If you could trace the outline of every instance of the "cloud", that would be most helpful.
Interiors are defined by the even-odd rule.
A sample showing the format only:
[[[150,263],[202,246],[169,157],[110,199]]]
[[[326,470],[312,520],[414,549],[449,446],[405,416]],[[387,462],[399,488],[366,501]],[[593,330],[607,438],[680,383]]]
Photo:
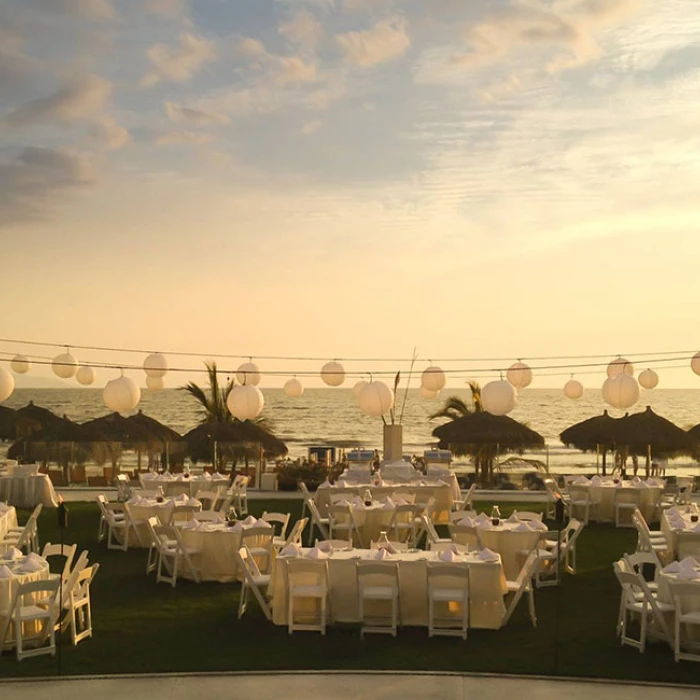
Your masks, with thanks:
[[[315,63],[298,56],[283,56],[268,52],[263,43],[250,37],[242,37],[237,43],[235,49],[237,54],[246,58],[254,69],[265,71],[267,78],[278,85],[283,86],[298,83],[308,83],[317,81],[317,68]]]
[[[258,58],[267,56],[267,51],[262,41],[249,37],[242,37],[236,42],[235,51],[238,55],[248,58]]]
[[[110,0],[25,0],[28,5],[36,7],[43,11],[66,15],[73,18],[90,20],[95,21],[113,21],[118,19],[117,14]]]
[[[315,120],[307,123],[303,125],[299,131],[300,134],[305,135],[311,135],[315,133],[322,125],[321,120]]]
[[[57,122],[69,124],[101,112],[112,91],[112,83],[101,77],[94,75],[88,75],[61,88],[51,95],[28,102],[8,114],[4,121],[13,126],[21,126],[44,122]]]
[[[171,121],[178,123],[183,122],[189,123],[200,126],[230,123],[230,119],[227,115],[215,112],[209,112],[195,108],[187,107],[171,102],[166,102],[165,107],[166,113]]]
[[[411,42],[406,32],[404,19],[399,18],[390,18],[378,22],[368,30],[360,31],[354,31],[336,35],[336,41],[346,62],[362,67],[368,67],[397,58],[404,54],[409,47]]]
[[[212,141],[212,134],[199,133],[185,130],[186,131],[175,131],[169,132],[157,138],[156,143],[160,145],[197,145],[206,144]]]
[[[185,0],[145,0],[144,9],[148,14],[169,18],[178,18],[186,15],[186,4]]]
[[[117,150],[123,148],[131,139],[129,132],[124,128],[118,125],[112,117],[105,116],[94,123],[90,131],[90,137],[95,144],[108,150]]]
[[[95,178],[91,164],[83,155],[74,152],[41,147],[26,147],[13,162],[0,163],[0,226],[46,217],[69,191],[85,187],[93,182]]]
[[[315,16],[307,10],[302,9],[295,13],[293,17],[279,27],[279,33],[293,43],[298,45],[303,48],[314,48],[319,44],[324,35],[324,31],[321,24]]]
[[[519,5],[496,11],[486,19],[467,28],[464,37],[470,49],[465,53],[452,55],[449,60],[452,65],[470,68],[501,61],[517,51],[526,49],[543,51],[546,57],[546,69],[552,73],[582,65],[602,56],[602,49],[596,38],[597,32],[617,23],[639,7],[637,0],[578,0],[574,2],[560,2],[551,7],[541,6]]]
[[[13,53],[0,49],[0,94],[4,89],[15,87],[24,84],[33,71],[33,62],[21,55]]]
[[[141,82],[141,86],[151,86],[163,80],[183,82],[189,80],[206,63],[213,61],[216,57],[216,43],[187,33],[180,36],[180,46],[170,47],[164,44],[158,44],[150,48],[147,54],[153,66],[152,70],[144,76]]]

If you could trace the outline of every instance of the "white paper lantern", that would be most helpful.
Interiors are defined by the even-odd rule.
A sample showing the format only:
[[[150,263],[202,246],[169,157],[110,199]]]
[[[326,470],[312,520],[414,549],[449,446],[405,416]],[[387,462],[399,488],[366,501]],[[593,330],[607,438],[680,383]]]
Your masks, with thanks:
[[[343,365],[335,361],[331,361],[324,365],[321,370],[321,377],[325,384],[333,387],[340,386],[344,381],[345,377],[345,373]]]
[[[163,390],[165,385],[163,377],[154,377],[146,376],[146,386],[149,390],[154,391],[159,391]]]
[[[134,380],[123,375],[118,378],[107,382],[103,392],[103,399],[106,406],[113,411],[124,414],[133,410],[138,404],[141,397],[141,393],[140,389]]]
[[[360,380],[354,385],[353,390],[354,395],[359,398],[360,395],[362,391],[368,384],[368,382],[364,380]]]
[[[619,357],[610,362],[607,368],[607,376],[612,379],[622,373],[630,376],[634,376],[634,366],[626,358]]]
[[[484,409],[493,415],[499,416],[507,414],[513,410],[517,404],[517,392],[510,382],[506,380],[498,380],[487,383],[481,390],[481,398]]]
[[[571,379],[565,384],[564,389],[564,393],[566,397],[570,399],[575,400],[579,399],[583,395],[584,389],[583,385],[577,380]]]
[[[508,370],[506,374],[507,380],[517,389],[525,388],[531,384],[533,376],[531,369],[525,364],[521,362],[515,362]]]
[[[423,398],[430,400],[434,400],[439,396],[440,392],[438,391],[433,391],[421,385],[420,391]]]
[[[296,378],[292,378],[287,381],[284,386],[284,391],[286,396],[293,398],[301,397],[304,391],[304,388],[301,382]]]
[[[14,379],[11,373],[3,367],[0,367],[0,402],[4,401],[11,396],[15,387]]]
[[[143,366],[145,372],[147,376],[156,378],[165,376],[168,370],[168,365],[165,356],[161,353],[156,352],[148,355],[145,360]]]
[[[92,385],[96,379],[96,374],[95,369],[89,366],[84,365],[79,367],[76,373],[76,379],[79,384],[86,386]]]
[[[696,375],[700,375],[700,351],[693,356],[691,360],[691,369]]]
[[[11,368],[15,373],[20,374],[24,374],[28,372],[31,368],[31,362],[27,356],[22,354],[17,354],[11,362]]]
[[[639,374],[638,380],[639,384],[645,389],[650,390],[654,389],[658,384],[659,380],[658,375],[654,370],[648,368]]]
[[[59,377],[65,379],[71,378],[76,374],[78,367],[78,360],[69,352],[68,352],[57,355],[54,359],[52,365],[53,372]]]
[[[440,391],[444,388],[446,381],[445,375],[442,369],[438,366],[430,366],[424,370],[421,377],[421,386],[431,391]]]
[[[639,384],[635,378],[625,373],[621,373],[614,377],[606,379],[603,385],[602,391],[604,400],[611,406],[618,409],[624,410],[634,405],[639,400]]]
[[[237,386],[232,389],[227,399],[227,405],[232,415],[236,418],[242,421],[247,420],[252,420],[261,414],[264,406],[264,398],[262,393],[256,386],[247,384],[242,386]]]
[[[370,381],[362,391],[359,398],[360,408],[366,414],[373,417],[378,417],[387,413],[394,406],[394,392],[390,389],[388,385],[381,381]]]
[[[261,377],[258,366],[252,362],[247,362],[240,365],[235,376],[240,385],[251,385],[256,386],[260,383]]]

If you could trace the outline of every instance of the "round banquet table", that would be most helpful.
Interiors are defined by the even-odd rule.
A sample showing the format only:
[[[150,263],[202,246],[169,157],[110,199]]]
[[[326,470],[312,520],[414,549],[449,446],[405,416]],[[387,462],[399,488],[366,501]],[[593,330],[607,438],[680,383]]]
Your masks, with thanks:
[[[4,504],[0,503],[0,541],[4,538],[9,529],[18,527],[18,524],[16,510],[13,506],[8,506]]]
[[[0,578],[0,633],[2,641],[2,648],[13,648],[15,635],[12,623],[9,623],[8,618],[14,597],[21,584],[49,579],[49,566],[45,559],[43,568],[32,572],[22,572],[21,567],[26,557],[9,561],[0,558],[0,563],[9,566],[13,573],[12,578]],[[37,633],[40,628],[40,623],[24,623],[24,634],[29,636]]]
[[[158,517],[161,523],[165,525],[170,525],[176,515],[180,513],[189,518],[195,513],[202,510],[201,501],[191,505],[186,501],[178,501],[172,497],[159,502],[155,499],[139,499],[136,503],[132,498],[127,503],[132,519],[137,523],[136,528],[140,541],[132,532],[129,537],[129,547],[149,547],[150,539],[146,523],[150,517]],[[119,539],[122,532],[116,532],[115,534]]]
[[[0,477],[0,501],[6,501],[17,507],[24,508],[33,508],[40,503],[49,507],[58,507],[58,501],[54,488],[47,474],[7,476]]]

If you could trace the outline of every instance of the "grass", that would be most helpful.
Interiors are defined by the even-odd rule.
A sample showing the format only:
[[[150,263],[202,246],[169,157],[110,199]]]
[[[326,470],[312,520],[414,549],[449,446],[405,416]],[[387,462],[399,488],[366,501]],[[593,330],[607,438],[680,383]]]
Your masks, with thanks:
[[[507,626],[499,631],[471,629],[467,642],[453,638],[428,638],[426,628],[402,628],[395,640],[378,634],[361,641],[358,627],[349,624],[329,628],[326,638],[314,633],[297,633],[290,637],[284,627],[272,626],[252,603],[242,621],[237,620],[239,584],[179,582],[175,589],[145,576],[145,550],[109,551],[96,541],[99,510],[92,503],[69,503],[69,526],[64,540],[90,552],[90,560],[102,564],[92,590],[94,637],[72,648],[69,638],[62,640],[57,657],[45,656],[18,661],[7,651],[0,660],[0,677],[131,673],[293,670],[418,670],[574,676],[675,683],[699,683],[700,669],[691,662],[674,663],[670,649],[665,644],[651,644],[644,655],[629,647],[621,648],[615,629],[620,591],[612,571],[612,562],[635,547],[635,534],[630,530],[601,525],[587,526],[579,539],[577,576],[565,575],[561,587],[536,591],[538,627],[533,629],[527,616],[525,598]],[[300,516],[301,501],[251,501],[251,512],[290,510],[294,520]],[[45,508],[38,523],[42,541],[60,542],[55,512]],[[532,510],[532,504],[505,504],[500,507],[505,518],[513,508]],[[491,505],[479,504],[488,513]]]

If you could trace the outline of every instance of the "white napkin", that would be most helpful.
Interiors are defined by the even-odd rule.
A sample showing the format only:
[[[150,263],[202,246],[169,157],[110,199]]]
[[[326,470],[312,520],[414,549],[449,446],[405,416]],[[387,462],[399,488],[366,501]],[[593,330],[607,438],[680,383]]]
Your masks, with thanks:
[[[639,484],[641,481],[640,477],[636,476],[635,476],[630,480],[635,484]]]
[[[694,569],[690,568],[682,568],[677,574],[676,579],[682,579],[691,580],[700,579],[700,573]]]
[[[254,516],[250,515],[249,515],[242,521],[244,525],[248,526],[252,526],[256,524],[257,520]]]
[[[0,579],[7,578],[12,578],[14,575],[7,565],[0,565]]]
[[[184,478],[185,478],[183,474],[178,474],[175,478],[175,480],[179,482],[184,480]]]
[[[279,556],[286,557],[297,557],[301,556],[301,548],[296,543],[291,543],[283,548],[280,552]]]
[[[193,497],[192,497],[187,500],[187,505],[192,506],[200,506],[201,508],[201,501]]]
[[[44,568],[43,561],[39,560],[39,561],[32,559],[28,555],[25,559],[20,566],[20,570],[25,573],[38,571]]]
[[[678,573],[681,569],[679,562],[674,561],[662,569],[662,573],[673,574]]]
[[[471,517],[467,516],[459,521],[458,525],[462,526],[473,527],[472,528],[477,526],[477,522],[474,521]]]
[[[245,529],[242,521],[236,521],[236,522],[230,529],[235,532],[239,532],[244,530]]]
[[[408,505],[408,502],[402,498],[398,498],[400,499],[397,499],[396,504],[398,506]]]
[[[691,528],[690,528],[691,530],[696,532],[700,532],[700,522],[698,522]]]
[[[328,559],[329,555],[318,548],[319,547],[314,547],[306,556],[306,558],[311,559]]]
[[[493,551],[488,548],[484,547],[477,555],[478,558],[483,561],[497,561],[499,557],[497,553]]]
[[[582,475],[582,476],[577,477],[572,483],[575,485],[588,485],[591,483],[590,482],[587,477],[586,477]]]
[[[591,478],[590,482],[592,486],[599,486],[603,483],[602,482],[601,478],[597,475],[596,475]]]
[[[376,560],[382,560],[391,559],[392,555],[386,548],[380,548],[377,552],[372,555],[372,558]]]
[[[353,503],[349,502],[347,499],[343,498],[343,499],[339,501],[334,505],[349,506],[353,505]]]
[[[456,553],[451,549],[447,549],[440,553],[439,557],[441,561],[449,562],[453,562],[460,559],[460,555]]]
[[[167,481],[171,481],[175,479],[174,475],[169,472],[169,471],[164,473],[162,478]]]
[[[681,569],[692,568],[698,566],[698,561],[691,556],[687,556],[679,562]]]
[[[394,510],[396,506],[394,502],[390,497],[386,497],[384,504],[382,507],[382,510]]]
[[[506,522],[515,523],[521,522],[518,516],[516,511],[512,511],[514,512],[507,518]]]
[[[211,481],[212,479],[212,477],[210,473],[208,472],[204,472],[202,476],[202,479],[206,481]]]
[[[685,529],[686,525],[684,520],[680,517],[677,517],[669,519],[669,523],[672,529]]]
[[[198,525],[198,521],[194,519],[185,522],[180,525],[179,524],[180,529],[186,530],[197,529]]]
[[[655,487],[663,486],[661,482],[654,478],[648,478],[646,482],[648,486]]]
[[[316,546],[320,551],[324,552],[329,553],[333,552],[333,548],[329,541],[322,541],[318,542],[317,542]]]
[[[530,532],[534,531],[532,529],[527,522],[523,522],[513,529],[514,532]]]
[[[680,511],[675,507],[670,507],[666,512],[667,516],[670,517],[680,515]]]
[[[206,522],[199,522],[197,526],[197,531],[207,532],[211,532],[219,530],[220,528],[218,523],[209,522],[205,521]]]
[[[477,516],[476,521],[477,525],[482,525],[491,524],[491,520],[486,514],[482,512]]]
[[[340,480],[336,482],[336,486],[341,488],[345,488],[349,485],[348,484],[345,480],[340,479],[342,480]]]
[[[644,489],[648,489],[650,485],[643,481],[639,481],[639,482],[633,484],[633,486],[639,488]]]
[[[23,556],[21,550],[13,546],[12,546],[2,555],[2,559],[9,560],[14,560],[21,559]]]
[[[358,495],[357,495],[352,499],[352,504],[355,506],[364,506],[364,502],[362,498]]]
[[[328,479],[326,477],[326,479],[323,483],[318,486],[319,490],[321,488],[330,488],[331,485]]]
[[[263,527],[272,528],[272,525],[266,521],[262,520],[263,519],[259,519],[255,521],[255,526],[258,527]]]
[[[624,486],[623,481],[618,481],[615,485],[614,483],[614,488],[624,488]]]
[[[184,493],[182,493],[178,495],[173,499],[176,503],[186,504],[189,500],[189,497]]]
[[[131,505],[138,505],[142,503],[145,499],[138,495],[136,495],[127,501]]]

